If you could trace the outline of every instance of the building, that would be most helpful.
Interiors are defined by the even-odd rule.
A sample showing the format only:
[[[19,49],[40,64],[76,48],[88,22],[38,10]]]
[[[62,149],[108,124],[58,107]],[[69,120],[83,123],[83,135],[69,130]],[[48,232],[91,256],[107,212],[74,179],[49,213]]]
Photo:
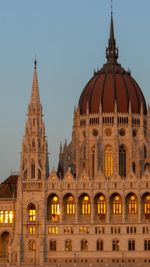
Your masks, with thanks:
[[[74,111],[72,139],[69,145],[66,143],[60,146],[58,172],[52,171],[49,175],[48,148],[45,133],[45,127],[43,119],[42,106],[40,101],[37,72],[37,64],[35,60],[31,97],[28,107],[28,113],[22,145],[21,161],[19,175],[11,176],[0,185],[0,256],[1,266],[84,266],[109,266],[113,267],[124,266],[150,266],[150,174],[149,170],[150,156],[150,110],[146,105],[144,96],[139,86],[132,76],[130,71],[126,71],[118,62],[118,51],[114,34],[113,17],[111,14],[110,33],[106,55],[106,62],[100,70],[96,72],[87,84],[81,94],[78,106]]]

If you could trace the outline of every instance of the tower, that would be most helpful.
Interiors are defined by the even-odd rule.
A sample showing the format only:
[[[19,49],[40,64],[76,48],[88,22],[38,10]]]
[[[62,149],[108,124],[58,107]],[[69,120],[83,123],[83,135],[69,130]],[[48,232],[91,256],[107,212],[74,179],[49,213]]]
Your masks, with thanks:
[[[16,210],[16,223],[15,228],[14,239],[13,243],[11,247],[11,255],[15,255],[10,259],[11,262],[16,260],[18,264],[23,261],[29,257],[34,259],[34,261],[39,262],[43,261],[43,257],[45,233],[45,211],[46,207],[45,198],[45,185],[49,170],[48,155],[48,151],[47,142],[45,134],[45,127],[43,119],[42,106],[40,101],[38,80],[37,71],[37,62],[35,59],[34,64],[34,68],[31,97],[28,108],[27,120],[25,126],[25,134],[23,138],[22,147],[21,160],[20,173],[18,179],[18,184]],[[29,253],[27,248],[31,248]],[[37,255],[36,251],[41,251]],[[33,254],[34,252],[34,256],[28,254]]]

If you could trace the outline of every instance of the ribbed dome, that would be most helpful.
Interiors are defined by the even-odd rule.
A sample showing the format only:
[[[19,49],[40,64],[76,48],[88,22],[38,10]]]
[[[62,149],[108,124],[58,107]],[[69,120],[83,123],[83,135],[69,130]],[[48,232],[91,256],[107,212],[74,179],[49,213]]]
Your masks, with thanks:
[[[87,105],[89,109],[89,113],[99,113],[100,109],[100,104],[102,112],[109,113],[114,112],[115,105],[116,103],[117,112],[124,113],[129,113],[129,105],[131,105],[131,109],[132,113],[139,114],[141,109],[141,104],[143,108],[143,112],[146,116],[147,112],[146,103],[142,92],[139,86],[136,82],[131,76],[130,72],[124,70],[121,65],[117,63],[118,53],[118,48],[116,48],[116,42],[114,36],[113,19],[111,16],[110,36],[106,53],[107,62],[100,71],[96,72],[89,82],[88,82],[80,96],[79,103],[80,114],[86,114]]]

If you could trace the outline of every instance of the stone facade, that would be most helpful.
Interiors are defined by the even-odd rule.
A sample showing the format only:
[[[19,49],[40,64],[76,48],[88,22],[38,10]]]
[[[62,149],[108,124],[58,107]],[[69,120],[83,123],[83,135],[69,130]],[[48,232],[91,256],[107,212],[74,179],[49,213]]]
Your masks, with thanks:
[[[70,144],[60,145],[59,162],[58,171],[53,170],[49,175],[48,156],[48,150],[42,111],[42,106],[40,102],[36,62],[35,60],[31,98],[28,107],[28,113],[22,145],[21,162],[19,175],[10,177],[0,185],[0,266],[83,266],[109,266],[113,267],[124,266],[150,266],[150,181],[149,162],[150,148],[149,144],[150,138],[150,109],[144,110],[144,105],[140,102],[140,112],[134,113],[132,107],[135,103],[129,100],[127,113],[118,112],[117,100],[112,113],[103,112],[104,104],[100,100],[99,112],[92,114],[87,100],[86,112],[82,113],[79,105],[74,111],[72,138]],[[109,67],[117,65],[118,50],[115,45],[113,22],[111,17],[110,39],[106,55]],[[102,73],[94,73],[95,76]]]

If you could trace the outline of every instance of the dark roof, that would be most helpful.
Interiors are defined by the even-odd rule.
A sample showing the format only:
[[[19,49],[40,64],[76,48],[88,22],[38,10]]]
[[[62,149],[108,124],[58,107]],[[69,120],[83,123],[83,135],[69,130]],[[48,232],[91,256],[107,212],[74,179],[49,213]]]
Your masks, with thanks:
[[[143,94],[139,86],[128,71],[126,71],[122,68],[120,64],[116,63],[114,64],[110,64],[106,63],[101,70],[97,72],[87,84],[84,89],[81,95],[79,100],[79,104],[80,114],[86,114],[87,105],[89,109],[89,113],[99,113],[100,105],[101,105],[102,112],[107,113],[114,113],[115,102],[117,106],[117,112],[124,113],[129,113],[129,106],[131,102],[131,112],[139,115],[142,103],[143,108],[143,112],[146,116],[147,110],[145,99]]]
[[[0,184],[0,198],[9,198],[16,197],[17,195],[17,185],[18,175],[10,175],[5,181]]]
[[[128,71],[125,71],[117,61],[118,57],[118,49],[116,46],[116,42],[114,33],[113,17],[111,13],[110,34],[108,42],[108,46],[106,49],[106,56],[107,60],[106,64],[102,67],[100,71],[96,72],[89,82],[88,82],[80,96],[79,102],[79,106],[80,114],[85,114],[88,106],[88,113],[99,113],[101,109],[101,111],[105,113],[114,113],[115,109],[115,105],[116,103],[117,112],[124,113],[128,113],[130,104],[131,102],[131,112],[134,113],[139,114],[141,109],[141,104],[143,108],[143,112],[146,116],[147,110],[146,103],[142,92],[139,86]]]

